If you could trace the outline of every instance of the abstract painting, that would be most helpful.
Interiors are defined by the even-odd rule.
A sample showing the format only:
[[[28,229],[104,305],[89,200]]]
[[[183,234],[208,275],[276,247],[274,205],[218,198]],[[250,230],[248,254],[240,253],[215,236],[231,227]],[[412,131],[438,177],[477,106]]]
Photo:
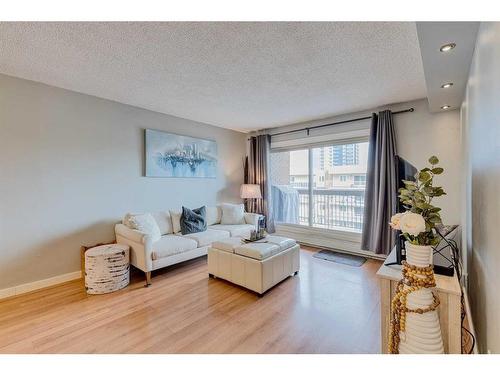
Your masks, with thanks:
[[[151,177],[216,178],[217,168],[217,144],[215,141],[174,134],[150,129],[145,129],[145,144],[146,176]]]

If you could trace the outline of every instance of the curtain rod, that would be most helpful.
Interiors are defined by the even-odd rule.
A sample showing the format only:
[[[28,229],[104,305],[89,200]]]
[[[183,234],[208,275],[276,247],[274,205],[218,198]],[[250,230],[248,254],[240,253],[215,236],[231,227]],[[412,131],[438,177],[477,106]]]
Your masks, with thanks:
[[[307,132],[307,135],[309,135],[310,130],[341,124],[353,122],[370,119],[373,117],[371,116],[365,116],[367,117],[363,117],[346,120],[320,125],[309,127],[298,129],[288,131],[272,134],[271,133],[271,137],[281,135],[305,131]],[[408,109],[392,112],[394,114],[398,114],[410,112],[414,112],[414,108],[410,108]]]

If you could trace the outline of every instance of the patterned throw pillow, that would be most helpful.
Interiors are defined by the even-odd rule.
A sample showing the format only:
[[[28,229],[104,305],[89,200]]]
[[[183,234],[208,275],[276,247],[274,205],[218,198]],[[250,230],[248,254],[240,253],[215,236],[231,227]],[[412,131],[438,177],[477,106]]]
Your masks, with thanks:
[[[148,213],[144,214],[127,214],[122,222],[127,226],[132,229],[138,230],[151,236],[153,242],[158,241],[161,237],[161,233],[157,223],[152,215]]]
[[[183,206],[182,209],[182,214],[180,220],[181,233],[184,235],[187,234],[202,232],[207,229],[206,214],[206,206],[191,210]]]

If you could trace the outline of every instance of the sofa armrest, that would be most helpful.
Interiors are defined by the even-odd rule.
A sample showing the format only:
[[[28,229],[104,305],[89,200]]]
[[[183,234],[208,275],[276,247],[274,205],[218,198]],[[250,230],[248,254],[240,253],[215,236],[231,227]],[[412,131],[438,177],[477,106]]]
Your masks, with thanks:
[[[244,215],[245,222],[248,224],[250,224],[254,225],[256,230],[257,230],[259,219],[262,215],[254,213],[249,213],[245,212]]]
[[[153,242],[151,236],[140,231],[131,229],[123,224],[116,224],[115,229],[116,239],[117,243],[128,245],[130,248],[130,263],[134,266],[145,272],[148,272],[152,271],[152,262]]]
[[[116,224],[115,227],[115,234],[119,235],[137,243],[143,244],[147,241],[147,237],[149,235],[145,233],[138,230],[132,229],[123,224]]]

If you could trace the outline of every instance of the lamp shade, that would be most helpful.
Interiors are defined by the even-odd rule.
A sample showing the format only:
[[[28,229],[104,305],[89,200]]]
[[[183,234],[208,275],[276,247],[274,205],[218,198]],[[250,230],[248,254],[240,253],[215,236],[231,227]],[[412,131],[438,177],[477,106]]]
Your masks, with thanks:
[[[242,184],[241,186],[240,193],[240,197],[243,199],[258,198],[262,198],[260,187],[260,185],[256,184]]]

